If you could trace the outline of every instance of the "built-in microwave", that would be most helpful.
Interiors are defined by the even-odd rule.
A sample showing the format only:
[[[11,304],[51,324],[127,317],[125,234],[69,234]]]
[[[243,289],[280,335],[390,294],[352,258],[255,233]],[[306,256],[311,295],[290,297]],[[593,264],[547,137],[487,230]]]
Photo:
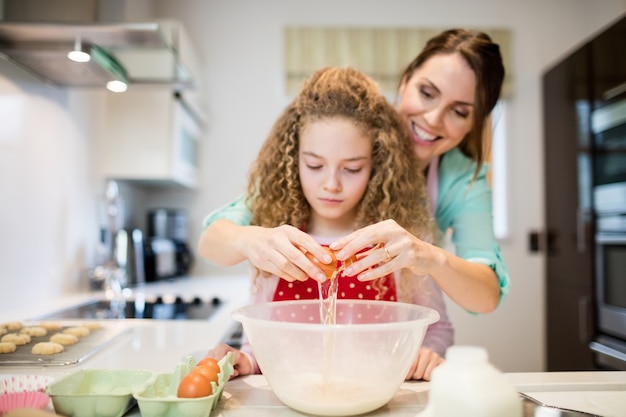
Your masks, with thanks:
[[[593,177],[595,186],[626,182],[626,98],[622,100],[606,105],[595,110],[591,113],[591,131],[593,135]]]

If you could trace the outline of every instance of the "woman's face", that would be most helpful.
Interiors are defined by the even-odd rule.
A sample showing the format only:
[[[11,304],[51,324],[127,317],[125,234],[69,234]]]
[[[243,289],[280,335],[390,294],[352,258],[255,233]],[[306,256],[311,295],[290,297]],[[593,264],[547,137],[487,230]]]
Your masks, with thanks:
[[[411,78],[400,87],[400,101],[398,105],[398,112],[407,122],[412,135],[415,151],[421,165],[425,168],[433,158],[441,155],[459,144],[472,127],[472,120],[475,102],[476,77],[473,71],[458,53],[434,55],[412,74]]]
[[[370,139],[350,121],[342,118],[334,118],[308,122],[300,134],[299,159],[299,168],[300,180],[304,194],[311,207],[311,215],[308,232],[317,235],[335,236],[352,231],[356,208],[368,185],[372,164],[372,147]]]

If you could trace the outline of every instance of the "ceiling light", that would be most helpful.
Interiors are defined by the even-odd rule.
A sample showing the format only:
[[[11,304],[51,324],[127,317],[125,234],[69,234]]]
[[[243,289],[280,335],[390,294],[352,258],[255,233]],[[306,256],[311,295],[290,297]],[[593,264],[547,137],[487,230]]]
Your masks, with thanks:
[[[121,92],[125,92],[127,89],[127,85],[125,82],[118,80],[113,80],[108,82],[107,82],[106,86],[108,90],[117,93]]]
[[[91,58],[90,54],[83,48],[80,38],[77,38],[75,41],[74,50],[70,51],[67,55],[69,59],[75,62],[83,63],[85,62],[89,62]]]

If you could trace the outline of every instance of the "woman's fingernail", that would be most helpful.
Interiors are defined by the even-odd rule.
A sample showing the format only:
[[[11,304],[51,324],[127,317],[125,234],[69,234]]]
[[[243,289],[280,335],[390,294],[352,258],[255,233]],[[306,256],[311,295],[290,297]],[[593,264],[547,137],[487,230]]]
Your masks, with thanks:
[[[353,268],[351,267],[349,267],[344,270],[344,275],[347,276],[353,276],[354,272]]]
[[[324,282],[326,280],[326,276],[325,274],[320,272],[321,273],[316,274],[315,278],[320,282]]]
[[[326,254],[325,254],[323,258],[323,260],[326,264],[330,264],[328,263],[332,262],[332,257],[330,255]]]
[[[369,274],[366,272],[361,274],[356,278],[360,281],[367,281]]]

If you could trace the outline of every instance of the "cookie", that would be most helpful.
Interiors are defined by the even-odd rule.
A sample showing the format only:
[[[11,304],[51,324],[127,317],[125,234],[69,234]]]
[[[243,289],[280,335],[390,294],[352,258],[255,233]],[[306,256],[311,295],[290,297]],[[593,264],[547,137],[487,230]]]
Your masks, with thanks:
[[[45,321],[39,323],[39,327],[42,327],[48,331],[57,331],[61,330],[62,326],[60,323],[56,322]]]
[[[0,339],[0,342],[9,342],[13,343],[17,345],[24,345],[31,342],[31,338],[28,334],[14,333],[9,333],[5,335]]]
[[[100,323],[94,321],[92,322],[86,322],[81,325],[85,327],[86,327],[91,330],[96,330],[100,328],[101,327]]]
[[[4,326],[0,326],[0,336],[4,335],[4,334],[8,333],[8,331]]]
[[[41,337],[46,335],[48,331],[44,328],[39,326],[29,326],[27,327],[23,327],[20,331],[21,334],[26,334],[32,337]]]
[[[23,326],[21,322],[17,321],[13,321],[11,322],[7,322],[1,325],[4,327],[9,331],[15,331],[20,330]]]
[[[90,334],[90,329],[84,326],[73,326],[75,327],[70,327],[62,331],[66,334],[71,334],[76,336],[78,337],[82,337],[86,336]]]
[[[31,353],[35,355],[51,355],[63,352],[64,348],[62,344],[51,342],[39,342],[32,347]]]
[[[9,353],[11,353],[15,351],[17,347],[15,343],[9,342],[0,342],[0,354]]]
[[[78,342],[78,338],[76,335],[64,333],[55,333],[57,334],[53,334],[50,338],[50,342],[59,343],[57,344],[66,345],[70,345],[74,344]]]

